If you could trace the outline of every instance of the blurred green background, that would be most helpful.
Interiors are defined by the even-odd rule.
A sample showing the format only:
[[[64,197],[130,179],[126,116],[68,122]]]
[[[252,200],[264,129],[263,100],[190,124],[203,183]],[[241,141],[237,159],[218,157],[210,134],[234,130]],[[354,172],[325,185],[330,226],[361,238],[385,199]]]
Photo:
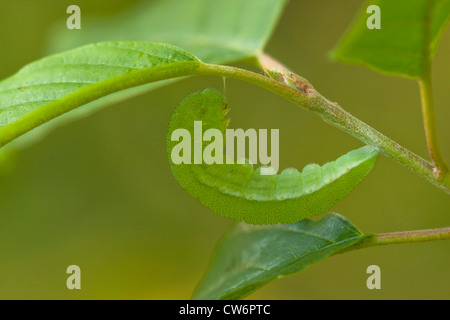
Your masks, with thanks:
[[[188,299],[207,266],[215,243],[231,224],[231,220],[217,216],[181,189],[171,175],[166,157],[165,138],[169,116],[176,105],[190,92],[208,87],[222,88],[222,78],[199,77],[186,80],[111,106],[89,117],[59,128],[20,154],[15,173],[0,178],[0,299]],[[415,81],[381,75],[364,67],[344,65],[328,61],[327,54],[344,32],[363,3],[359,0],[291,0],[267,47],[266,51],[309,80],[323,94],[378,130],[421,155],[427,157],[421,117],[418,87]],[[449,299],[450,241],[365,249],[333,257],[312,266],[301,273],[273,282],[251,295],[249,299]],[[385,157],[380,157],[374,170],[351,195],[336,205],[333,211],[343,214],[364,232],[384,232],[447,226],[450,220],[450,201],[449,196]],[[232,128],[280,128],[280,168],[292,167],[301,168],[309,162],[323,163],[363,144],[313,115],[264,90],[242,82],[226,80],[227,94],[231,108]],[[25,64],[43,56],[46,49],[47,30],[56,20],[67,17],[66,10],[71,1],[36,0],[0,1],[0,79],[9,76]],[[433,68],[438,132],[445,158],[450,159],[450,72],[450,31],[446,30],[438,49]],[[77,1],[83,16],[91,14],[111,15],[132,6],[137,1],[113,0],[109,1]],[[382,290],[369,291],[366,286],[366,268],[373,264],[380,265],[382,274]],[[67,290],[65,269],[73,263],[81,267],[81,290]]]

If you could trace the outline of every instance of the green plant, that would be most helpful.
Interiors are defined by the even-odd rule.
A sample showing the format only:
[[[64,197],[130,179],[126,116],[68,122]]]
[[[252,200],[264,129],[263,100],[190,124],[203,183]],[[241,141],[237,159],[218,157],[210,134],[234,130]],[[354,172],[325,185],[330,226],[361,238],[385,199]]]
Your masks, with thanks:
[[[365,29],[365,13],[361,14],[353,27],[332,55],[339,60],[363,64],[383,72],[417,79],[420,83],[425,129],[431,161],[425,160],[369,126],[320,94],[308,83],[262,51],[263,44],[283,5],[282,1],[252,3],[262,12],[271,12],[268,17],[256,21],[263,21],[266,28],[257,36],[249,31],[248,35],[256,45],[236,47],[226,45],[226,35],[219,44],[211,42],[191,48],[188,39],[199,35],[174,32],[180,38],[164,41],[181,46],[184,50],[162,43],[113,41],[96,43],[49,57],[26,66],[15,75],[0,83],[0,147],[20,148],[9,143],[33,129],[72,110],[110,94],[157,81],[197,75],[209,75],[246,81],[270,91],[318,115],[331,124],[369,145],[444,191],[450,194],[450,175],[439,150],[434,119],[431,78],[431,60],[441,34],[448,21],[450,10],[449,1],[423,1],[413,2],[369,1],[383,8],[384,24],[380,32]],[[303,220],[290,225],[262,226],[237,225],[225,236],[217,250],[213,266],[197,290],[196,298],[239,298],[275,278],[302,270],[308,265],[333,254],[370,246],[450,238],[450,228],[363,236],[346,218],[330,213],[318,222]],[[265,70],[265,75],[221,64],[246,58]],[[260,243],[271,243],[253,252],[255,256],[264,258],[251,264],[238,254],[252,243],[256,247]],[[408,30],[417,36],[409,39],[403,32],[406,28],[390,29],[390,22],[400,19],[416,29]],[[268,266],[274,255],[282,258],[279,264]],[[228,5],[218,0],[216,11],[223,12],[220,7]],[[409,8],[407,16],[401,15],[405,6]],[[294,241],[302,244],[294,246],[291,237],[300,237]],[[252,18],[244,23],[252,26]],[[198,6],[206,4],[198,0]],[[185,51],[194,51],[195,56]],[[222,276],[227,269],[227,277]],[[216,281],[221,275],[222,281]]]

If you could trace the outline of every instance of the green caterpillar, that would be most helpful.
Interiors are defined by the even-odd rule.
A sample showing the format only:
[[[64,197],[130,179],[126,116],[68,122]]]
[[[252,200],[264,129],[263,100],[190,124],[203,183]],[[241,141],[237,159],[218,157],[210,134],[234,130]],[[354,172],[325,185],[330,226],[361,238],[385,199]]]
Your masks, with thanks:
[[[194,121],[202,121],[204,129],[215,128],[224,133],[229,121],[225,116],[229,109],[222,94],[214,89],[207,89],[200,92],[195,92],[186,97],[177,107],[171,117],[167,139],[167,151],[172,173],[181,186],[191,195],[218,214],[223,216],[253,224],[292,223],[325,212],[341,199],[348,195],[367,174],[371,171],[378,156],[378,152],[374,148],[367,146],[352,151],[325,165],[310,164],[305,167],[302,172],[292,168],[285,169],[280,174],[266,175],[261,175],[261,167],[254,170],[252,164],[194,164],[193,155],[191,164],[174,164],[171,157],[173,148],[177,145],[179,141],[172,141],[172,133],[177,129],[182,128],[188,130],[193,135]]]

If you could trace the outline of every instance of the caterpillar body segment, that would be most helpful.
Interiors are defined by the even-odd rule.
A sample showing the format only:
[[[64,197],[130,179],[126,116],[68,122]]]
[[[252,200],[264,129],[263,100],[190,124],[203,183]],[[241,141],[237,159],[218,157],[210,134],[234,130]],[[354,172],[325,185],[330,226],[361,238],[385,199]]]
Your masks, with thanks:
[[[305,166],[301,172],[293,168],[284,169],[280,174],[261,175],[261,167],[255,168],[248,161],[243,164],[236,163],[232,164],[227,163],[225,154],[222,164],[195,164],[193,154],[191,163],[174,164],[171,159],[172,149],[178,142],[171,139],[173,131],[180,128],[186,129],[193,135],[195,121],[202,121],[203,130],[215,128],[224,133],[229,121],[225,117],[229,110],[225,99],[221,93],[211,88],[203,91],[192,93],[181,102],[174,112],[170,120],[167,141],[167,150],[172,173],[181,186],[191,195],[218,214],[240,221],[255,224],[292,223],[327,211],[338,201],[347,196],[372,169],[378,156],[377,150],[369,146],[353,150],[335,160],[322,165],[312,164]],[[203,148],[211,142],[203,141]],[[191,150],[194,150],[194,139],[192,139]]]

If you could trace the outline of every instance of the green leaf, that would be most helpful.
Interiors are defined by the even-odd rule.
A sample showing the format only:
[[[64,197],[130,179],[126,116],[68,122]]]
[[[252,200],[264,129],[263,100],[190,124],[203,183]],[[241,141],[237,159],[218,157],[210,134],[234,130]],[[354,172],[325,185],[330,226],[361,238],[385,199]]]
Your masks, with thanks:
[[[174,46],[159,43],[110,41],[89,45],[63,53],[51,56],[27,65],[16,74],[0,83],[0,147],[35,127],[77,107],[81,106],[112,93],[146,83],[187,74],[198,68],[201,63],[196,57]]]
[[[61,27],[61,22],[56,23],[51,35],[50,49],[54,52],[66,50],[90,43],[108,40],[122,40],[162,42],[173,44],[196,55],[204,62],[218,64],[231,62],[254,56],[262,50],[273,30],[286,2],[285,0],[192,0],[186,1],[172,0],[162,1],[144,1],[132,9],[117,16],[108,18],[83,16],[82,29],[75,32]]]
[[[426,65],[436,50],[440,38],[450,18],[450,0],[417,0],[413,1],[407,0],[371,0],[364,5],[355,22],[336,48],[332,51],[332,57],[343,62],[361,64],[387,74],[417,78],[423,75],[427,67]],[[371,14],[365,12],[369,5],[379,5],[381,12],[381,29],[368,29],[366,22]]]
[[[240,223],[235,225],[223,236],[216,249],[209,270],[199,285],[194,295],[194,299],[238,299],[243,297],[271,281],[290,274],[302,271],[311,264],[319,261],[348,247],[364,238],[360,231],[343,216],[333,213],[327,215],[319,221],[303,220],[296,223],[287,225],[257,226]]]
[[[142,40],[162,42],[176,45],[196,55],[206,62],[222,64],[240,60],[254,56],[261,51],[269,38],[284,7],[286,0],[217,0],[213,1],[205,0],[191,0],[187,1],[171,0],[162,1],[144,1],[128,11],[113,17],[102,17],[90,16],[83,14],[82,29],[75,31],[59,27],[66,22],[58,20],[49,34],[48,52],[60,52],[91,43],[109,40]],[[175,78],[155,83],[150,83],[111,94],[105,98],[91,102],[83,108],[78,108],[28,133],[7,147],[15,149],[21,149],[39,140],[55,128],[70,122],[87,116],[106,106],[149,91],[174,82]],[[0,122],[4,115],[0,114]]]

